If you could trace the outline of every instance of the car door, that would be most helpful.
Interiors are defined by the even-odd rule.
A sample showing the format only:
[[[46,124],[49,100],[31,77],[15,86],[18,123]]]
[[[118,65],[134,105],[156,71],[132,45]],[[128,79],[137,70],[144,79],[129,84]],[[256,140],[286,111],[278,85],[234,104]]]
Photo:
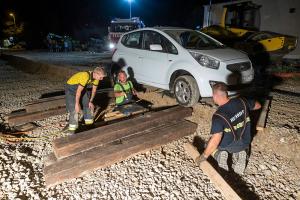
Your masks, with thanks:
[[[159,33],[155,31],[148,30],[143,32],[143,43],[142,47],[144,51],[142,58],[142,64],[143,64],[141,68],[139,68],[140,72],[136,72],[142,74],[144,82],[149,84],[150,85],[158,87],[161,87],[161,85],[165,85],[168,81],[169,80],[165,80],[166,74],[169,67],[170,63],[168,59],[168,53],[165,46],[164,41],[166,38]],[[153,44],[158,44],[162,46],[162,50],[160,51],[154,51],[150,49],[150,45],[152,45]]]
[[[138,72],[142,65],[142,58],[141,54],[143,53],[141,49],[142,39],[142,31],[137,31],[135,32],[129,33],[124,40],[125,41],[121,41],[125,48],[119,52],[120,56],[123,60],[122,61],[122,66],[125,66],[124,69],[130,77],[132,80],[141,81],[141,76]]]

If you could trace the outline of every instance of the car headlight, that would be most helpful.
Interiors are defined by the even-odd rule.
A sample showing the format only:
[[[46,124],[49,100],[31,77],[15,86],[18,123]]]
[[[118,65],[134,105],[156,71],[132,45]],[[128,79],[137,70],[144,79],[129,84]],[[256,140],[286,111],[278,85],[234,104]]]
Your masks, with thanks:
[[[115,44],[111,43],[109,43],[109,48],[111,49],[115,48]]]
[[[190,53],[197,62],[202,66],[214,69],[218,69],[220,64],[221,63],[217,60],[208,56],[200,54],[201,53],[195,52],[190,52]]]

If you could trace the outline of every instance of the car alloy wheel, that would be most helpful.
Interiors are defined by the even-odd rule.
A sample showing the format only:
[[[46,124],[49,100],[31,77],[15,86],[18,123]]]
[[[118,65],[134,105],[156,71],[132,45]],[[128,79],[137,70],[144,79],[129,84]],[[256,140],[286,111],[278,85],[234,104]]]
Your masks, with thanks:
[[[176,79],[174,85],[174,92],[176,99],[180,105],[187,106],[187,107],[192,106],[196,103],[198,102],[200,95],[199,90],[197,84],[195,80],[192,76],[184,75],[185,76],[181,76]]]
[[[190,101],[191,95],[191,91],[188,84],[186,82],[182,81],[178,81],[175,86],[175,94],[178,99],[180,103],[185,104],[186,104]]]

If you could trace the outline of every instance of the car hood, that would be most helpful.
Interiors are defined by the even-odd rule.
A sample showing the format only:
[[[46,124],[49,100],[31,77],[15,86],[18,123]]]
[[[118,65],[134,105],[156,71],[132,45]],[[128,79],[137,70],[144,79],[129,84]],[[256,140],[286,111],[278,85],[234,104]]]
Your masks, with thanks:
[[[218,48],[220,49],[202,50],[191,50],[194,52],[198,52],[205,55],[209,56],[221,61],[226,61],[238,59],[247,58],[249,57],[244,53],[240,52],[240,51],[229,48]]]

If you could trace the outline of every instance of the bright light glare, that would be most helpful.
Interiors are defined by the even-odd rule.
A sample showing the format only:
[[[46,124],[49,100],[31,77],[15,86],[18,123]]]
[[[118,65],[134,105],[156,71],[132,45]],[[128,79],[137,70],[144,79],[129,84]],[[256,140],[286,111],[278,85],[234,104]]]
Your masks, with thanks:
[[[116,46],[112,43],[110,43],[109,46],[110,49],[112,49]]]

